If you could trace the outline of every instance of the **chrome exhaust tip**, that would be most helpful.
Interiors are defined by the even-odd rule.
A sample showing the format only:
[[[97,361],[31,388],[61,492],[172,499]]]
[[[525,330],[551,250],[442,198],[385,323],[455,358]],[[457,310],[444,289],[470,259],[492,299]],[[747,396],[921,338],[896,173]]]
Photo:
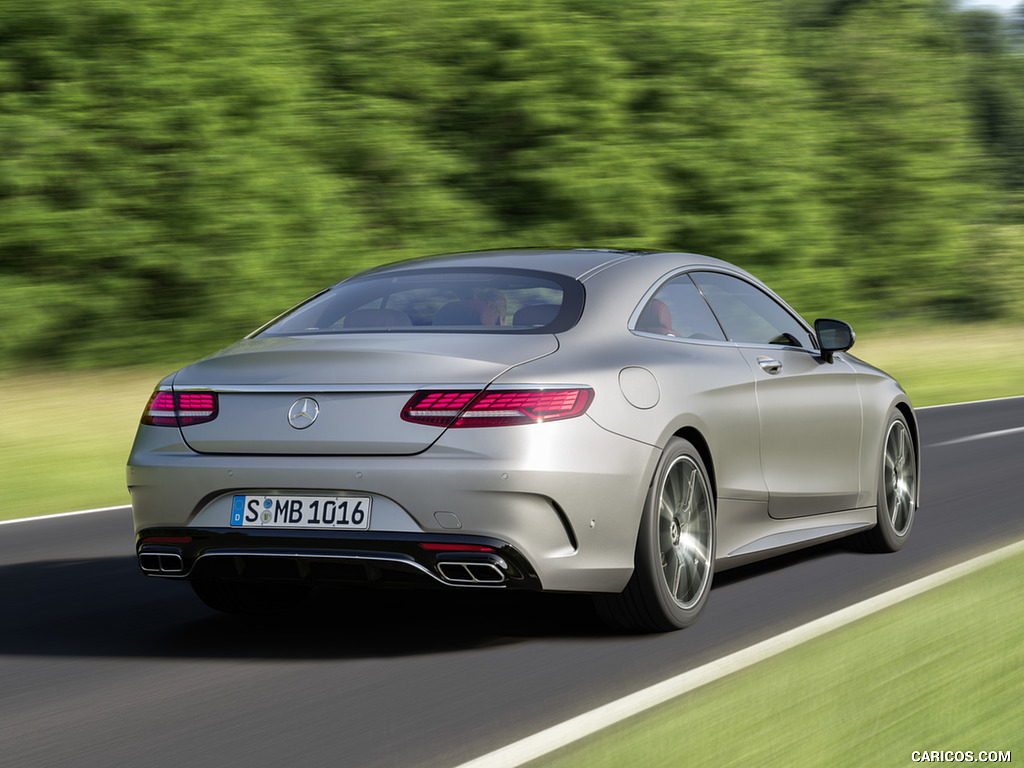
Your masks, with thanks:
[[[437,563],[437,568],[442,577],[448,582],[456,584],[503,584],[507,579],[507,574],[502,568],[505,564],[501,561],[496,562],[475,560],[457,561],[448,560]]]
[[[151,552],[143,552],[138,555],[139,564],[142,570],[147,573],[183,573],[184,569],[182,558],[180,554],[173,553]]]

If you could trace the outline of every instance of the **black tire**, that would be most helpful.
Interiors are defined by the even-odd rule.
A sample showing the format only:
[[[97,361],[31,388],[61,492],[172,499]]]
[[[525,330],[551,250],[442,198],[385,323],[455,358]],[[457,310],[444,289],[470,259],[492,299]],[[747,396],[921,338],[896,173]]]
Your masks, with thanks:
[[[713,578],[716,542],[715,503],[706,467],[700,454],[690,442],[673,437],[666,446],[645,503],[636,545],[634,574],[622,593],[610,595],[595,595],[595,605],[603,618],[631,631],[654,632],[671,631],[687,627],[697,620],[707,600]]]
[[[312,588],[304,584],[245,582],[213,578],[191,579],[191,585],[197,596],[210,608],[227,614],[254,616],[286,613],[297,609],[305,600]]]
[[[902,549],[909,537],[916,509],[918,488],[918,465],[913,439],[905,417],[898,411],[892,414],[885,430],[880,453],[880,464],[877,497],[877,521],[875,527],[854,536],[854,544],[863,551],[878,553],[894,552]]]

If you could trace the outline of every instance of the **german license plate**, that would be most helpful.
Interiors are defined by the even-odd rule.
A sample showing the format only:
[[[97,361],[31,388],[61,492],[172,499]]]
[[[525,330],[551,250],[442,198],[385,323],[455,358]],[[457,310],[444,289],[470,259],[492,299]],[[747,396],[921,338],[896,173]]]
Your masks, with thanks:
[[[341,496],[235,495],[232,503],[231,526],[241,527],[328,529],[369,530],[371,500],[369,497]]]

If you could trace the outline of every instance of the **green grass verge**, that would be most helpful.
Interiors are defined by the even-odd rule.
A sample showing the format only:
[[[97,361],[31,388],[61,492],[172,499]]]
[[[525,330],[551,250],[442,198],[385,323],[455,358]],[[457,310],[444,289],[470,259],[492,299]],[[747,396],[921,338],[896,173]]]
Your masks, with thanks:
[[[119,370],[107,372],[70,372],[59,374],[28,374],[0,377],[0,493],[5,502],[0,509],[0,520],[131,503],[125,481],[125,466],[142,411],[156,383],[173,368]]]
[[[0,378],[0,491],[5,502],[0,511],[0,520],[129,503],[125,488],[124,467],[141,411],[155,383],[176,366],[93,372],[6,375]],[[866,361],[885,369],[901,380],[917,406],[1024,394],[1024,358],[1012,354],[1024,334],[1022,327],[987,325],[942,328],[928,331],[915,330],[862,333],[854,351]]]
[[[960,326],[939,326],[926,330],[915,328],[863,332],[852,351],[855,355],[895,376],[902,384],[917,407],[992,398],[1024,395],[1024,358],[1014,353],[1024,340],[1024,325],[971,324]]]
[[[1024,626],[1024,558],[1015,557],[893,607],[744,670],[530,763],[531,768],[678,768],[682,766],[748,767],[753,766],[910,766],[914,750],[1021,752],[1024,758],[1024,645],[1020,629]]]

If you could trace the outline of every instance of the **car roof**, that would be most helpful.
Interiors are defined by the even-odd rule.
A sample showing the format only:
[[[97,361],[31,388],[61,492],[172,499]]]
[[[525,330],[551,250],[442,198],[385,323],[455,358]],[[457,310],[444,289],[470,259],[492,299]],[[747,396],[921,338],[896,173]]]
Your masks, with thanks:
[[[710,265],[737,269],[732,265],[720,260],[696,254],[648,250],[587,248],[565,249],[538,248],[479,251],[423,257],[387,264],[361,272],[356,277],[383,272],[399,272],[428,268],[463,267],[513,268],[545,271],[568,276],[583,281],[609,267],[631,261],[655,271],[694,265]]]

